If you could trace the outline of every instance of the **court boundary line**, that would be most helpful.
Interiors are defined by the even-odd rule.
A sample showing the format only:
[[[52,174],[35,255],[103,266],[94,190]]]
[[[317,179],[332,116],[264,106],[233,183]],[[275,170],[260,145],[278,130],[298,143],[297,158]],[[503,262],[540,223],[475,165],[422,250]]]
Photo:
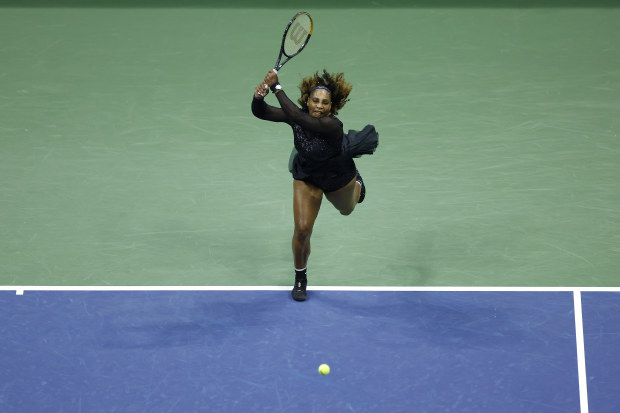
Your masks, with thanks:
[[[576,338],[578,373],[578,377],[580,401],[580,413],[589,413],[586,370],[585,351],[585,343],[583,327],[582,302],[581,291],[574,291],[573,294]]]
[[[309,286],[308,291],[360,291],[379,292],[383,291],[392,292],[404,291],[421,292],[574,292],[620,292],[620,287],[528,287],[512,286],[508,287],[498,286],[407,286]],[[27,291],[133,291],[283,291],[290,290],[291,286],[74,286],[30,285],[0,285],[0,291],[15,291],[18,295],[22,295]]]

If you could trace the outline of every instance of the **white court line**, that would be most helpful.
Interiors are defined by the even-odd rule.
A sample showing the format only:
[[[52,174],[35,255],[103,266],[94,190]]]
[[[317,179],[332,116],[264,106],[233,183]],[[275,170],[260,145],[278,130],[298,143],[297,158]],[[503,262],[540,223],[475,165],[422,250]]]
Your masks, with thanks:
[[[578,371],[579,383],[580,399],[581,413],[588,413],[589,409],[588,404],[587,381],[585,355],[582,309],[581,296],[581,291],[574,291],[573,295],[574,299],[576,338],[577,351]]]
[[[407,287],[397,286],[310,286],[308,290],[321,291],[408,291],[457,292],[620,292],[620,287],[498,287],[491,286],[487,287],[453,286],[446,287],[420,286]],[[0,286],[0,291],[15,291],[17,295],[22,295],[28,291],[281,291],[290,290],[290,286],[17,286]]]

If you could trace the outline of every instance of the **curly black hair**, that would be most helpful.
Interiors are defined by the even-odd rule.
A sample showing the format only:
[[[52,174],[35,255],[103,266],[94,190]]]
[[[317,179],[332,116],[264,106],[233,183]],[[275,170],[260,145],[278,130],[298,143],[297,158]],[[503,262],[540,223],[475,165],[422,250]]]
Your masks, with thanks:
[[[307,100],[309,99],[312,89],[318,86],[325,86],[331,91],[332,110],[332,114],[336,115],[341,108],[349,101],[348,97],[352,89],[352,85],[344,80],[344,73],[329,73],[323,68],[323,74],[320,76],[317,70],[311,77],[303,78],[299,85],[299,88],[302,94],[298,101],[304,111],[308,111]]]

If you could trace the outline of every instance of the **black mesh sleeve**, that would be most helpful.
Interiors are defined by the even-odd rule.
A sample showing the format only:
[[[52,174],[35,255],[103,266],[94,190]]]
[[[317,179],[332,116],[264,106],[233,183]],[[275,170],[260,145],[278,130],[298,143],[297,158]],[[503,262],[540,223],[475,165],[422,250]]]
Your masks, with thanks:
[[[251,108],[253,115],[260,119],[265,120],[276,122],[287,122],[287,117],[285,113],[282,109],[271,106],[265,103],[264,99],[258,99],[254,97],[252,101]]]
[[[283,90],[281,90],[275,94],[288,120],[299,125],[304,129],[317,133],[330,138],[339,139],[343,133],[341,124],[335,119],[331,117],[315,118],[303,111],[294,103],[290,100]]]

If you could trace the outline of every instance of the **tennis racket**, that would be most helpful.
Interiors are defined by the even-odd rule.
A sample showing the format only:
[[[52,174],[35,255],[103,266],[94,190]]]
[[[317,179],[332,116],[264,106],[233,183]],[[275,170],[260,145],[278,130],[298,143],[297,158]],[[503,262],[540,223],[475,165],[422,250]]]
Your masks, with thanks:
[[[277,73],[285,63],[302,51],[310,39],[313,29],[313,22],[309,13],[305,12],[298,12],[291,20],[286,27],[283,36],[280,50],[274,70]],[[285,61],[281,61],[283,56],[285,57]]]

